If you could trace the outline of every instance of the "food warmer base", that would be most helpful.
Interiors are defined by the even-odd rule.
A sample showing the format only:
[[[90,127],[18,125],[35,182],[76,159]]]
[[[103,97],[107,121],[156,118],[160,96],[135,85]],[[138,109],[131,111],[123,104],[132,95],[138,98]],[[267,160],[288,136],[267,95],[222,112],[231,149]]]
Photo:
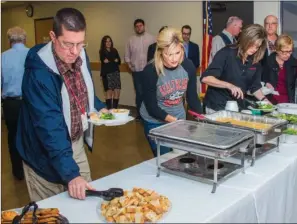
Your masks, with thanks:
[[[253,151],[254,145],[251,146],[245,154],[245,167],[252,166],[254,165],[255,160],[257,160],[262,157],[273,152],[279,152],[279,150],[278,143],[279,145],[279,140],[277,140],[277,144],[268,143],[262,144],[256,144],[255,156],[254,158],[256,159],[253,159]],[[241,165],[242,163],[242,155],[238,154],[236,154],[226,159],[225,160],[225,161]]]
[[[189,153],[181,155],[162,163],[161,162],[162,171],[182,177],[206,183],[213,184],[214,172],[214,164],[216,160],[202,156],[196,155]],[[230,177],[231,176],[241,171],[242,166],[239,164],[234,164],[224,161],[218,160],[217,178],[217,182],[214,187]],[[214,188],[212,194],[215,190]]]

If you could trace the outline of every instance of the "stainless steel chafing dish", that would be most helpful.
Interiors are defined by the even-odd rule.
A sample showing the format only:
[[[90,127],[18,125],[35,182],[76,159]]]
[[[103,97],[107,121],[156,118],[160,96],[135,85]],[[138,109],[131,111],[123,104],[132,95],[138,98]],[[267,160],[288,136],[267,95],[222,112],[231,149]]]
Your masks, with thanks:
[[[219,111],[212,114],[205,115],[206,119],[204,121],[208,122],[209,123],[238,128],[245,130],[253,131],[255,133],[256,137],[256,144],[263,144],[272,139],[277,138],[277,147],[279,143],[279,136],[282,134],[282,130],[285,129],[288,122],[285,120],[263,116],[258,116],[240,113],[236,112],[228,111]],[[218,118],[231,118],[237,120],[247,121],[260,123],[272,125],[268,128],[264,129],[255,129],[238,125],[217,121]]]
[[[218,183],[218,160],[223,161],[227,158],[238,153],[242,155],[241,164],[242,171],[244,172],[245,153],[247,150],[248,145],[254,142],[254,136],[253,132],[246,130],[241,130],[234,128],[192,121],[180,120],[173,123],[170,123],[151,130],[149,136],[154,139],[157,145],[157,164],[158,168],[157,175],[159,178],[161,169],[160,160],[160,145],[186,151],[192,154],[214,159],[213,172],[213,180],[211,180],[213,187],[212,193],[216,192],[216,187]],[[173,173],[180,176],[189,177],[189,175],[184,175],[180,172],[176,172],[172,170],[168,173]],[[205,181],[205,178],[196,176],[190,179],[192,179]],[[164,166],[163,171],[168,171]],[[224,179],[224,177],[220,177],[220,181]],[[229,172],[228,175],[232,173]]]

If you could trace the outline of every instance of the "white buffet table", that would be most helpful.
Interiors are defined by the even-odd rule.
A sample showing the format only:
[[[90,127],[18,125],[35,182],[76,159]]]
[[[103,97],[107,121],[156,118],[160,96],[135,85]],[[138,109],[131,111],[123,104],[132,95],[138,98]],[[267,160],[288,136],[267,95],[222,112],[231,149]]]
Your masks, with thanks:
[[[155,158],[101,179],[92,182],[92,186],[99,190],[104,190],[113,187],[119,187],[125,189],[131,189],[134,187],[141,187],[151,189],[167,196],[172,201],[172,209],[161,222],[175,223],[206,222],[228,223],[232,222],[251,223],[261,222],[265,223],[270,222],[297,222],[297,145],[283,145],[280,146],[280,152],[274,152],[264,157],[257,160],[254,167],[248,167],[245,174],[239,173],[235,175],[219,185],[215,194],[211,194],[211,185],[190,180],[162,172],[159,178],[156,177],[156,163]],[[103,222],[99,218],[96,208],[102,199],[91,197],[83,201],[71,199],[66,192],[42,201],[38,202],[39,207],[58,207],[63,215],[67,217],[70,223],[88,223]],[[178,154],[179,153],[171,153],[162,157],[163,161]]]

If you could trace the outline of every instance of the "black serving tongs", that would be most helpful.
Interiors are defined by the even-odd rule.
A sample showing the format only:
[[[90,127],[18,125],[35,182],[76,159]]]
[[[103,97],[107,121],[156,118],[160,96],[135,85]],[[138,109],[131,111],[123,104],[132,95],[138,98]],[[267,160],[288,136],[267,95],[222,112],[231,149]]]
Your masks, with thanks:
[[[251,100],[244,98],[243,97],[243,101],[244,101],[251,105],[254,109],[258,109],[259,108],[259,104],[258,104],[255,102]]]
[[[33,201],[34,202],[31,202],[23,208],[22,213],[19,215],[18,215],[13,219],[12,224],[20,224],[22,220],[26,213],[30,211],[30,207],[33,206],[33,211],[32,222],[33,224],[37,224],[37,220],[36,211],[38,209],[38,205]]]
[[[111,188],[105,191],[86,190],[86,196],[92,196],[99,197],[106,201],[110,201],[117,197],[120,197],[124,195],[124,193],[123,189],[119,188]]]

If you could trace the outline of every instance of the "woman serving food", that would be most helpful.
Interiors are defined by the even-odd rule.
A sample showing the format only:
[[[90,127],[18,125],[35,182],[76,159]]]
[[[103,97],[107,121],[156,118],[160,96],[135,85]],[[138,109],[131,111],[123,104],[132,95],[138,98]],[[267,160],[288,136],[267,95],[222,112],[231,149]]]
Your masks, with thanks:
[[[179,30],[172,28],[166,28],[158,34],[157,45],[153,61],[146,66],[143,72],[143,102],[141,106],[140,113],[144,121],[144,130],[154,155],[155,157],[157,154],[157,148],[155,142],[148,137],[149,131],[153,128],[163,125],[168,122],[173,122],[179,119],[186,119],[186,112],[183,103],[183,96],[186,95],[187,102],[191,110],[198,113],[202,112],[201,105],[197,94],[196,69],[191,61],[184,57],[184,50],[182,42],[182,36]],[[170,149],[165,147],[161,147],[161,155],[170,151]]]
[[[236,44],[227,46],[220,50],[215,56],[212,62],[207,69],[201,76],[201,82],[207,84],[208,86],[204,101],[206,108],[206,113],[211,113],[215,111],[222,110],[225,108],[227,101],[237,100],[242,105],[242,100],[248,90],[260,101],[268,101],[261,90],[261,77],[262,69],[259,61],[263,58],[266,48],[266,33],[264,28],[257,24],[252,24],[243,29]]]

